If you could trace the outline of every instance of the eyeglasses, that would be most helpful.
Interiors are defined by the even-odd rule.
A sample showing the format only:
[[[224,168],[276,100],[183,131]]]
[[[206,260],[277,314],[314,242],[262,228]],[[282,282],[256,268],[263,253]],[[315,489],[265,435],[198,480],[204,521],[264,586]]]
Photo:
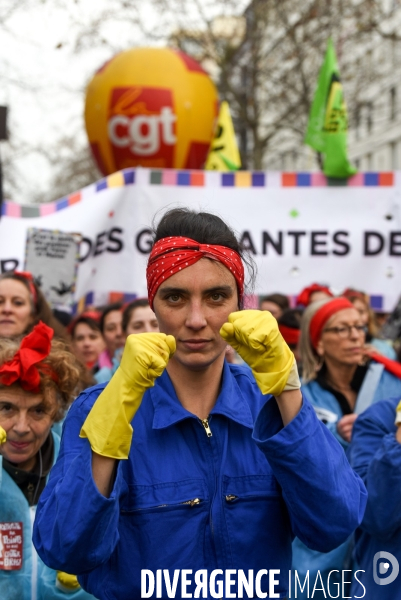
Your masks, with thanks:
[[[352,329],[355,329],[359,335],[366,334],[368,329],[362,325],[354,325],[350,326],[348,325],[344,325],[340,327],[333,327],[324,329],[323,332],[333,332],[341,338],[345,339],[351,336]]]

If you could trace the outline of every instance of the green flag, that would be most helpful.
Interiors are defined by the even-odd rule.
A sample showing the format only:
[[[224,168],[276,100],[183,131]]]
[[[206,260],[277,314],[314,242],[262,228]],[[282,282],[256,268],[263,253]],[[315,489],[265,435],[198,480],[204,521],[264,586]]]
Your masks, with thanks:
[[[323,155],[323,171],[326,176],[336,178],[346,178],[358,172],[349,162],[347,156],[347,142],[348,120],[346,104],[344,100],[343,89],[340,79],[338,65],[332,40],[329,39],[325,58],[319,74],[317,87],[311,109],[305,139],[305,143],[312,147]]]

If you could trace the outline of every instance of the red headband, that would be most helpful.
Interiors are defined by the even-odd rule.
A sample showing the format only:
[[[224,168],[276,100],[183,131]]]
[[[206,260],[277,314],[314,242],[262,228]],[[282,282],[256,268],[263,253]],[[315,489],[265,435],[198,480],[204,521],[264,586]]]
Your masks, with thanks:
[[[331,316],[344,309],[354,308],[353,304],[345,298],[336,298],[329,301],[316,311],[311,320],[309,329],[310,333],[310,337],[313,348],[316,348],[318,343],[324,326]]]
[[[352,289],[350,288],[346,288],[341,295],[342,296],[349,299],[357,299],[355,298],[361,299],[366,305],[366,302],[365,297],[363,293]]]
[[[86,319],[86,318],[90,319],[96,322],[99,326],[101,315],[101,313],[97,311],[93,310],[92,311],[88,310],[83,312],[79,314],[68,324],[67,329],[68,333],[73,336],[73,332],[76,326],[80,321],[82,319]]]
[[[192,239],[180,236],[164,238],[155,243],[150,254],[148,262],[146,276],[147,274],[148,297],[151,308],[153,309],[153,301],[158,288],[163,282],[176,273],[194,264],[204,257],[221,262],[233,275],[237,283],[239,295],[239,301],[241,302],[244,291],[244,267],[241,258],[237,252],[225,246],[205,244],[202,244]]]
[[[298,296],[296,300],[296,305],[308,306],[310,302],[310,296],[315,292],[321,291],[325,293],[329,296],[333,297],[332,293],[327,286],[323,286],[315,283],[310,286],[303,289],[301,293]]]
[[[294,328],[284,325],[279,324],[279,330],[287,344],[295,345],[299,343],[298,342],[300,337],[300,330],[295,328]]]
[[[40,373],[47,372],[45,365],[41,365],[40,371],[37,365],[39,363],[49,355],[51,348],[51,341],[53,337],[53,330],[42,322],[39,322],[33,329],[31,333],[24,337],[18,350],[12,359],[2,364],[0,368],[0,383],[4,385],[9,386],[18,381],[19,381],[23,390],[38,394],[40,390]],[[49,375],[57,381],[56,375],[49,371]]]
[[[20,271],[14,271],[14,274],[25,279],[28,285],[29,290],[33,298],[33,302],[36,308],[37,300],[37,294],[36,289],[34,284],[34,280],[32,275],[30,272]]]

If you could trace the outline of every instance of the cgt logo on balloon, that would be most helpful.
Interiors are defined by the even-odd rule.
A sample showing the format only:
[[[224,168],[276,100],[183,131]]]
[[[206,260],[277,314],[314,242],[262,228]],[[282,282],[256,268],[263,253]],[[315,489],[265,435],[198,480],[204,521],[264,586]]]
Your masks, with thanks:
[[[129,87],[114,88],[111,93],[108,123],[108,134],[115,162],[123,168],[134,165],[147,166],[146,159],[151,159],[152,165],[157,165],[161,168],[173,167],[176,138],[176,124],[177,118],[173,110],[173,100],[171,91],[165,88]]]

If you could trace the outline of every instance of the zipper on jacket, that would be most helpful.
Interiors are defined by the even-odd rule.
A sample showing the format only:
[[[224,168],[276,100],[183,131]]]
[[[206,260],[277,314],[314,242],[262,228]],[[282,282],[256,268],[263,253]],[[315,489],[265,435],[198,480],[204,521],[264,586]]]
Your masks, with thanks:
[[[225,498],[227,502],[231,502],[237,499],[238,497],[238,496],[230,494],[228,495],[226,495]]]
[[[192,507],[196,506],[200,504],[202,500],[200,498],[197,498],[190,500],[180,503],[184,505],[190,505],[188,506]]]
[[[208,438],[212,437],[212,432],[209,425],[209,421],[207,417],[206,419],[202,419],[200,420],[204,428]]]
[[[209,417],[205,419],[199,419],[199,420],[205,431],[208,438],[212,437],[212,432],[209,424],[209,420],[210,414]],[[213,521],[212,514],[213,499],[212,498],[210,509],[210,523],[211,535],[214,546],[215,544],[214,537],[215,539],[214,530],[214,525]],[[213,464],[214,478],[216,478],[214,463]]]
[[[196,498],[189,500],[179,503],[181,505],[188,505],[191,507],[199,505],[202,501],[203,500],[199,498]],[[173,506],[175,505],[163,504],[161,505],[159,505],[155,508],[161,508],[166,507]]]
[[[131,512],[140,512],[144,510],[163,508],[168,508],[176,506],[188,505],[188,506],[192,507],[200,505],[203,501],[201,498],[196,498],[174,504],[163,504],[155,506],[138,508],[130,511],[128,510],[121,510],[121,514],[128,514]]]

